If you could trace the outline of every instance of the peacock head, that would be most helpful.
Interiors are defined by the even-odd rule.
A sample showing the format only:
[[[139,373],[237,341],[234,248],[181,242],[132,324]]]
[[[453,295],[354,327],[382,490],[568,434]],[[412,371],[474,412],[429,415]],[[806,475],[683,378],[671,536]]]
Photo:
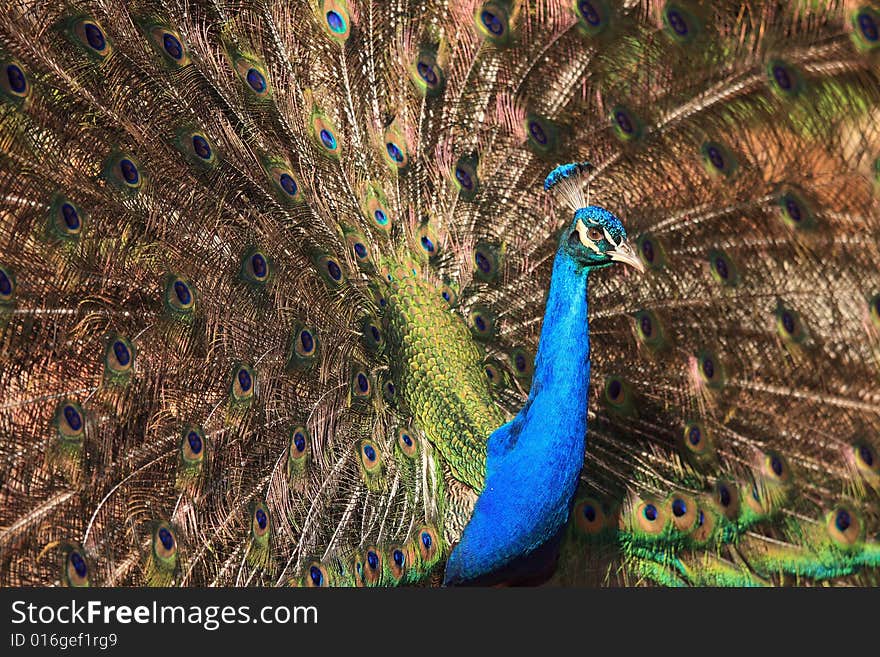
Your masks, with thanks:
[[[572,222],[563,234],[561,242],[561,249],[581,266],[591,270],[608,267],[617,262],[622,262],[632,266],[643,273],[646,269],[634,250],[627,241],[626,231],[618,218],[603,208],[595,206],[589,206],[576,209]]]

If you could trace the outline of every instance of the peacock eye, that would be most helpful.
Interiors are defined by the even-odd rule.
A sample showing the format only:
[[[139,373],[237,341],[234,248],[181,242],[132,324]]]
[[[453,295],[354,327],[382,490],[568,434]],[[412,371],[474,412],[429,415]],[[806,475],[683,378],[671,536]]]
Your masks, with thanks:
[[[598,241],[604,238],[604,234],[603,231],[597,228],[593,227],[588,229],[588,237],[594,241]]]

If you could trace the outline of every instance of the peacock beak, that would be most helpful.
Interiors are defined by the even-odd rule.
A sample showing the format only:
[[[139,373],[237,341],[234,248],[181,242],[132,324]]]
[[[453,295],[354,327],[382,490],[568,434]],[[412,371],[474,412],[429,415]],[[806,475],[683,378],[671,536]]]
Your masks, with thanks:
[[[605,253],[614,261],[622,262],[632,266],[641,273],[645,273],[645,268],[643,263],[634,250],[628,243],[623,241],[612,250]]]

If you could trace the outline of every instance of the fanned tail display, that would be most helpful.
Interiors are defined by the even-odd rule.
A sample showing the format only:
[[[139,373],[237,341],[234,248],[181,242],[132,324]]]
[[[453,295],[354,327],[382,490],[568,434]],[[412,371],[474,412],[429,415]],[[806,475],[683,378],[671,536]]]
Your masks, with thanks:
[[[21,0],[3,8],[0,32],[0,584],[8,586],[381,586],[533,581],[562,585],[758,586],[878,584],[880,513],[880,4],[868,1],[450,0],[154,0],[63,2]]]

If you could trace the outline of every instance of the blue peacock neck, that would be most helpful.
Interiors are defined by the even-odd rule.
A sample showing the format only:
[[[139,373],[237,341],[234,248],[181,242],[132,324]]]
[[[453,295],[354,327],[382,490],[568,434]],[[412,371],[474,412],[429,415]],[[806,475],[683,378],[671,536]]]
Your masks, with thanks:
[[[514,419],[493,432],[488,441],[485,484],[461,540],[448,561],[445,580],[447,584],[475,581],[488,573],[504,573],[508,569],[532,568],[528,555],[539,555],[543,546],[550,545],[568,519],[570,504],[576,489],[584,457],[589,381],[589,352],[587,286],[588,270],[570,257],[562,247],[556,255],[535,364],[535,372],[528,400]]]
[[[550,286],[535,363],[535,370],[528,401],[532,403],[536,396],[545,396],[558,401],[560,410],[572,413],[564,419],[568,422],[580,419],[586,425],[588,393],[590,380],[588,308],[588,268],[579,264],[560,247],[555,258]],[[582,459],[583,444],[582,440],[578,459]]]

